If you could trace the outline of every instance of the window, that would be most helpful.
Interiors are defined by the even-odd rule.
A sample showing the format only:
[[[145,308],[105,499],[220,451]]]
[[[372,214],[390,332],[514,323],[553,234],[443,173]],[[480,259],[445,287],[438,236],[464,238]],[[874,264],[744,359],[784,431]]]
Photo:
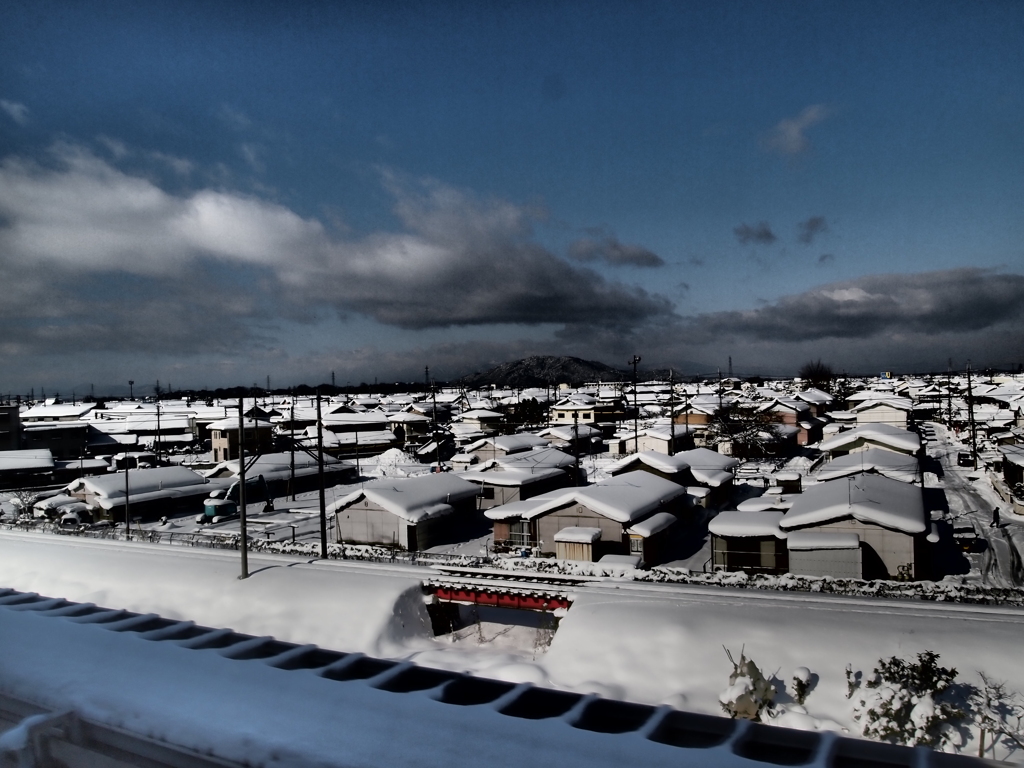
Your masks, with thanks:
[[[591,419],[592,417],[592,413],[590,412],[586,412],[581,415],[581,418],[586,419]]]
[[[630,536],[629,545],[630,554],[643,556],[643,539],[635,536]]]
[[[526,546],[530,544],[530,525],[529,521],[522,520],[518,520],[510,523],[509,528],[509,536],[513,545],[518,546]]]
[[[495,499],[495,491],[494,487],[490,486],[483,486],[480,493],[480,497],[484,499]]]

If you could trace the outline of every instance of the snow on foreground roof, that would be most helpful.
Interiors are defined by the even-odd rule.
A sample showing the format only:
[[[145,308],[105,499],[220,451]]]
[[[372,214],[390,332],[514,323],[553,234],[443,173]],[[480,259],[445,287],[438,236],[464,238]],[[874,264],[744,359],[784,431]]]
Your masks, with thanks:
[[[145,613],[154,612],[171,619],[190,620],[212,627],[227,627],[258,636],[271,635],[281,640],[378,655],[391,655],[404,649],[410,638],[431,636],[416,569],[410,575],[345,573],[342,577],[329,564],[297,562],[283,558],[249,554],[251,578],[239,581],[239,553],[211,550],[200,553],[176,548],[120,542],[0,532],[0,586]]]
[[[403,478],[382,478],[368,483],[361,489],[352,492],[334,502],[327,507],[327,512],[331,514],[363,499],[372,501],[393,514],[411,523],[453,512],[452,503],[476,496],[479,492],[478,486],[450,473],[434,473],[426,475]]]
[[[833,451],[847,447],[862,439],[869,441],[876,442],[902,452],[915,453],[920,449],[920,439],[918,435],[909,431],[884,423],[873,423],[860,426],[850,430],[841,432],[832,437],[822,441],[819,445],[819,449],[823,451]]]
[[[512,518],[533,519],[568,504],[579,503],[612,520],[621,523],[633,523],[640,520],[666,502],[686,493],[686,488],[647,472],[632,472],[604,480],[591,486],[561,489],[545,493],[524,501],[517,501],[486,510],[484,514],[489,518],[497,520]]]
[[[0,608],[0,634],[13,646],[4,653],[9,663],[0,673],[5,693],[56,711],[73,710],[90,721],[144,735],[149,740],[181,746],[210,759],[172,761],[177,765],[232,765],[256,768],[319,768],[360,766],[364,768],[478,768],[507,768],[556,763],[563,768],[598,768],[640,765],[651,768],[674,768],[695,763],[712,768],[768,765],[741,758],[727,749],[678,748],[631,733],[617,735],[600,734],[572,727],[560,717],[536,720],[508,717],[487,704],[462,706],[438,702],[425,693],[394,693],[357,680],[337,681],[306,671],[283,671],[259,660],[233,660],[213,650],[185,650],[173,642],[146,642],[131,632],[118,632],[64,618],[48,618],[35,612]],[[128,765],[127,761],[102,760],[102,764]]]
[[[478,450],[488,445],[508,453],[512,453],[529,450],[536,447],[545,447],[549,444],[548,440],[533,434],[523,433],[524,434],[504,435],[484,438],[466,446],[463,450],[467,453]]]
[[[977,612],[943,611],[940,607],[909,603],[843,599],[781,593],[767,595],[726,591],[683,594],[662,587],[663,597],[630,592],[627,584],[614,593],[607,588],[581,588],[573,606],[562,620],[548,653],[540,661],[555,685],[648,703],[681,702],[687,710],[721,715],[718,696],[725,688],[732,668],[721,645],[738,652],[740,648],[763,669],[778,670],[779,681],[790,681],[796,668],[803,665],[821,678],[805,703],[809,717],[791,725],[805,729],[845,727],[858,734],[859,726],[852,720],[844,670],[847,664],[869,675],[880,658],[906,657],[926,649],[940,653],[942,665],[962,669],[963,677],[978,682],[967,670],[999,670],[1012,691],[1024,688],[1024,669],[1005,663],[1015,651],[1024,618],[1019,611],[988,609]]]
[[[480,648],[468,652],[430,639],[419,589],[421,569],[336,562],[298,562],[279,557],[251,555],[252,578],[237,581],[237,553],[0,532],[0,585],[179,619],[343,651],[360,650],[429,666],[656,705],[660,703],[721,716],[718,698],[732,669],[721,646],[738,649],[786,682],[800,665],[821,678],[806,701],[807,715],[786,725],[814,729],[856,728],[846,696],[845,666],[870,673],[880,657],[908,656],[928,648],[940,654],[942,665],[999,674],[1011,690],[1024,690],[1024,669],[1006,662],[1017,650],[1024,617],[1020,610],[985,607],[615,582],[574,587],[575,603],[561,621],[549,651],[535,658]],[[343,755],[347,764],[405,766],[430,764],[511,766],[557,757],[565,766],[691,764],[680,750],[648,752],[648,743],[635,736],[594,735],[557,721],[510,720],[487,707],[447,707],[423,694],[391,694],[360,683],[337,683],[307,672],[289,673],[260,663],[226,660],[215,651],[187,651],[171,643],[145,642],[132,634],[0,606],[0,636],[6,641],[0,681],[6,692],[45,703],[59,695],[63,704],[166,739],[187,733],[197,746],[255,765],[335,765]],[[731,754],[703,749],[692,764],[713,766]],[[220,696],[230,682],[232,696]]]
[[[793,505],[785,514],[780,524],[783,529],[819,524],[850,517],[862,522],[869,523],[911,534],[923,533],[927,528],[927,524],[921,491],[918,487],[877,475],[861,474],[842,479],[834,480],[809,487],[801,494],[794,497]]]
[[[919,469],[917,457],[873,447],[839,457],[823,465],[815,475],[818,480],[824,481],[872,470],[887,477],[907,483],[915,483],[919,478]]]

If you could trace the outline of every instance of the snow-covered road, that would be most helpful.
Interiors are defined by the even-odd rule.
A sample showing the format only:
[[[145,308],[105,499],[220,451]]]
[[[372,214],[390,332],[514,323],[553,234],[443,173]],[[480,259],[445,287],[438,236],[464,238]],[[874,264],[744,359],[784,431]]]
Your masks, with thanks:
[[[983,584],[996,587],[1024,587],[1024,566],[1020,551],[1020,540],[1024,538],[1024,529],[1005,514],[1006,506],[985,477],[985,470],[957,466],[957,453],[967,447],[955,441],[944,427],[935,423],[934,430],[937,440],[928,445],[928,456],[939,460],[943,473],[942,485],[945,490],[950,516],[966,518],[972,522],[977,533],[986,543],[986,549],[973,559],[978,568]],[[992,512],[997,506],[1004,511],[1000,527],[991,527]]]

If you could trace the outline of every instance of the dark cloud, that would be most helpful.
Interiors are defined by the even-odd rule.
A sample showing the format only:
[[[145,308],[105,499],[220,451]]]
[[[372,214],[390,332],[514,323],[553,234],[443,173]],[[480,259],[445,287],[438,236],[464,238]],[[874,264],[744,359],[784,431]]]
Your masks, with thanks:
[[[817,261],[819,266],[820,266],[834,262],[835,258],[834,254],[823,254],[818,257]]]
[[[584,262],[603,261],[609,264],[618,266],[625,265],[643,267],[657,267],[664,266],[665,262],[662,258],[653,252],[640,246],[623,244],[615,236],[609,235],[599,239],[585,238],[575,241],[569,246],[568,254],[572,259]]]
[[[574,324],[627,328],[662,321],[674,315],[668,298],[613,280],[554,255],[535,240],[531,227],[544,213],[497,200],[483,201],[435,182],[410,183],[385,175],[403,231],[380,231],[357,240],[331,235],[319,220],[303,218],[283,206],[244,194],[206,189],[172,196],[147,178],[129,175],[78,146],[58,145],[47,167],[12,158],[0,162],[0,276],[6,299],[0,308],[0,354],[54,353],[63,350],[146,350],[178,355],[200,349],[207,351],[260,342],[262,329],[335,311],[341,315],[356,313],[396,327],[414,329],[495,324]],[[613,241],[604,258],[635,258],[637,251]]]
[[[733,229],[734,233],[741,244],[745,245],[749,244],[768,245],[774,243],[777,239],[768,222],[762,221],[753,226],[745,223],[742,223]]]
[[[1024,313],[1024,276],[970,268],[914,274],[877,275],[827,285],[796,295],[785,297],[769,305],[749,311],[712,313],[693,319],[692,330],[703,339],[747,338],[753,340],[787,342],[832,339],[867,339],[888,334],[921,334],[930,336],[983,331],[1003,324],[1020,322]]]
[[[807,245],[811,244],[817,235],[828,231],[828,227],[827,222],[824,216],[814,216],[798,224],[798,241]]]

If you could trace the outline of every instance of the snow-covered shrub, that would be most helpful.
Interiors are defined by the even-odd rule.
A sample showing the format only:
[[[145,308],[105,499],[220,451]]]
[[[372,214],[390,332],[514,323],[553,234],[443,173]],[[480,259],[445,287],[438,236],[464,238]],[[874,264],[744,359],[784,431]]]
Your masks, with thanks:
[[[938,654],[927,650],[918,654],[915,661],[892,657],[888,660],[880,659],[872,678],[857,690],[854,696],[854,719],[860,722],[863,734],[870,738],[914,746],[920,745],[938,748],[959,743],[956,725],[966,717],[965,711],[954,704],[951,688],[955,685],[957,670],[938,666]]]
[[[803,705],[810,690],[811,674],[810,670],[806,667],[801,666],[794,670],[793,679],[793,686],[794,692],[793,697],[797,704]]]
[[[1001,742],[1007,751],[1003,758],[1024,747],[1024,703],[1019,693],[1009,691],[1005,683],[995,681],[983,673],[979,673],[982,681],[981,687],[975,688],[970,693],[969,704],[972,723],[978,730],[978,757],[986,757],[986,751],[991,751],[990,758],[997,759],[996,748]]]
[[[719,700],[724,712],[731,717],[760,721],[763,713],[773,708],[776,689],[764,676],[754,661],[747,658],[742,649],[739,661],[735,661],[730,651],[725,649],[733,670],[729,678],[729,687],[719,695]]]

